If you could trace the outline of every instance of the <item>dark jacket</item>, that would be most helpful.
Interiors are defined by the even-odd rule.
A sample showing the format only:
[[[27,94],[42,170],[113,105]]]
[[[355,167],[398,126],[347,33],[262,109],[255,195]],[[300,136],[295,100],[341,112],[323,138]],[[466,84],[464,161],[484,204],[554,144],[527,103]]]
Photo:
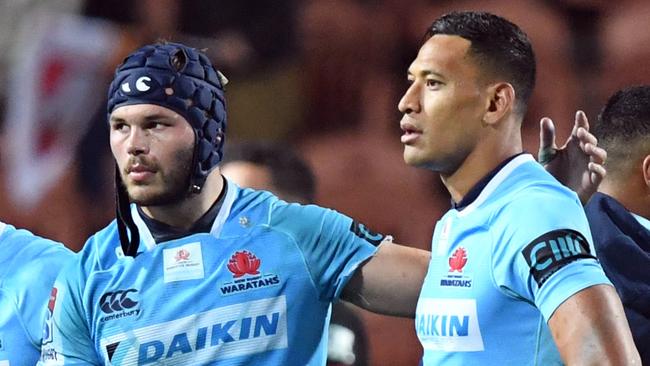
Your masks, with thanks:
[[[584,207],[589,221],[597,255],[606,274],[615,286],[622,301],[635,343],[640,354],[644,365],[650,365],[650,231],[640,224],[624,206],[610,196],[597,192]]]

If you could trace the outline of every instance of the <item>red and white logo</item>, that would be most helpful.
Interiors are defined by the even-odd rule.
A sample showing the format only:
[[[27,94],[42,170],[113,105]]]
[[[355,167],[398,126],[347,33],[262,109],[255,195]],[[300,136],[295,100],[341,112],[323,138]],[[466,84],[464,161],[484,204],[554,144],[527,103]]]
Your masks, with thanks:
[[[174,257],[176,261],[177,262],[181,261],[185,261],[189,260],[190,256],[190,252],[188,250],[184,249],[180,249],[176,254]]]
[[[48,310],[51,312],[53,312],[55,306],[58,289],[55,287],[53,287],[49,298],[48,306]]]
[[[457,272],[462,273],[462,268],[466,265],[467,261],[467,251],[462,247],[458,247],[454,252],[449,259],[448,263],[450,268],[448,272]]]
[[[245,251],[239,251],[234,253],[230,259],[228,263],[227,268],[232,272],[234,277],[237,278],[241,277],[246,274],[253,275],[257,275],[260,273],[258,270],[260,266],[261,262],[254,254],[248,251],[244,250]]]

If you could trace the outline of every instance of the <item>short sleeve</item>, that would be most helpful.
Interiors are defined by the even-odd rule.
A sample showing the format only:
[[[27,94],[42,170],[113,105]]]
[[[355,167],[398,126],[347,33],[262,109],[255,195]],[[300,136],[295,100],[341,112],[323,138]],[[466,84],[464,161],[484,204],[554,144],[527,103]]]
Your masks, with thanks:
[[[563,190],[545,190],[534,188],[517,197],[500,211],[494,221],[497,226],[493,232],[499,234],[495,239],[494,274],[497,285],[511,294],[534,304],[548,321],[556,309],[567,299],[579,291],[597,284],[610,284],[595,256],[593,244],[585,214],[576,196]]]
[[[295,204],[285,204],[280,201],[279,206],[272,211],[272,222],[280,229],[292,237],[302,254],[321,300],[331,301],[339,297],[343,289],[354,272],[360,264],[375,254],[377,247],[384,239],[384,235],[374,233],[365,226],[338,212],[313,205],[303,206]]]
[[[85,282],[85,270],[82,264],[84,256],[79,254],[73,262],[64,268],[58,276],[51,291],[50,297],[47,308],[47,318],[43,330],[43,341],[39,365],[51,366],[58,365],[98,365],[102,364],[98,358],[90,334],[89,327],[83,304],[83,286]]]
[[[36,236],[25,230],[12,230],[8,236],[2,238],[6,241],[10,240],[16,245],[20,245],[17,254],[22,260],[14,261],[10,270],[13,281],[9,285],[15,289],[20,313],[30,339],[36,345],[41,344],[41,335],[43,328],[43,322],[45,318],[45,308],[50,290],[59,271],[63,265],[72,260],[75,254],[59,243]]]

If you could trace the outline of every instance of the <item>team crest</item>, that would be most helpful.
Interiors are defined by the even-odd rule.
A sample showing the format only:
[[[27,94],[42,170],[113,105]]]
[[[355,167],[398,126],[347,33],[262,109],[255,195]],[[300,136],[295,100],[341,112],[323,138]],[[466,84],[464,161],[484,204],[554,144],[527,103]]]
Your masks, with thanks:
[[[261,261],[252,253],[245,250],[233,254],[228,263],[227,267],[233,274],[234,278],[239,278],[246,274],[253,275],[258,275],[259,273],[258,269],[260,268]]]
[[[440,279],[440,286],[445,287],[455,287],[468,288],[472,287],[472,277],[464,273],[463,270],[468,261],[468,257],[467,250],[462,247],[458,247],[448,259],[449,270],[447,274]]]
[[[223,295],[229,295],[267,287],[277,285],[281,282],[277,274],[267,273],[262,274],[260,270],[262,263],[261,259],[256,256],[252,251],[242,250],[232,254],[226,266],[232,275],[233,280],[220,284],[220,290]]]
[[[459,247],[454,252],[448,261],[449,265],[449,272],[451,273],[456,272],[461,273],[463,268],[467,262],[467,254],[465,248]]]

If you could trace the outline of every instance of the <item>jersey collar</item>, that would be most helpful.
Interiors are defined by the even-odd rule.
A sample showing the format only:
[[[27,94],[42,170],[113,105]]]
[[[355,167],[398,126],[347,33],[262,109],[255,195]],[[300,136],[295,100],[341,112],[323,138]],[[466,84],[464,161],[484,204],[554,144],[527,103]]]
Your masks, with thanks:
[[[237,188],[236,186],[224,178],[224,187],[225,195],[223,194],[206,214],[188,231],[181,233],[176,229],[147,217],[141,213],[139,208],[134,204],[131,205],[131,212],[135,223],[138,228],[142,242],[148,250],[154,249],[157,241],[172,240],[184,236],[199,232],[208,232],[215,237],[219,237],[222,229],[230,212],[236,196]]]
[[[458,211],[460,216],[467,215],[486,200],[489,195],[506,179],[515,168],[527,162],[535,162],[534,158],[528,153],[519,153],[508,158],[501,163],[494,169],[485,176],[471,188],[467,195],[458,203],[452,202],[452,208]]]

